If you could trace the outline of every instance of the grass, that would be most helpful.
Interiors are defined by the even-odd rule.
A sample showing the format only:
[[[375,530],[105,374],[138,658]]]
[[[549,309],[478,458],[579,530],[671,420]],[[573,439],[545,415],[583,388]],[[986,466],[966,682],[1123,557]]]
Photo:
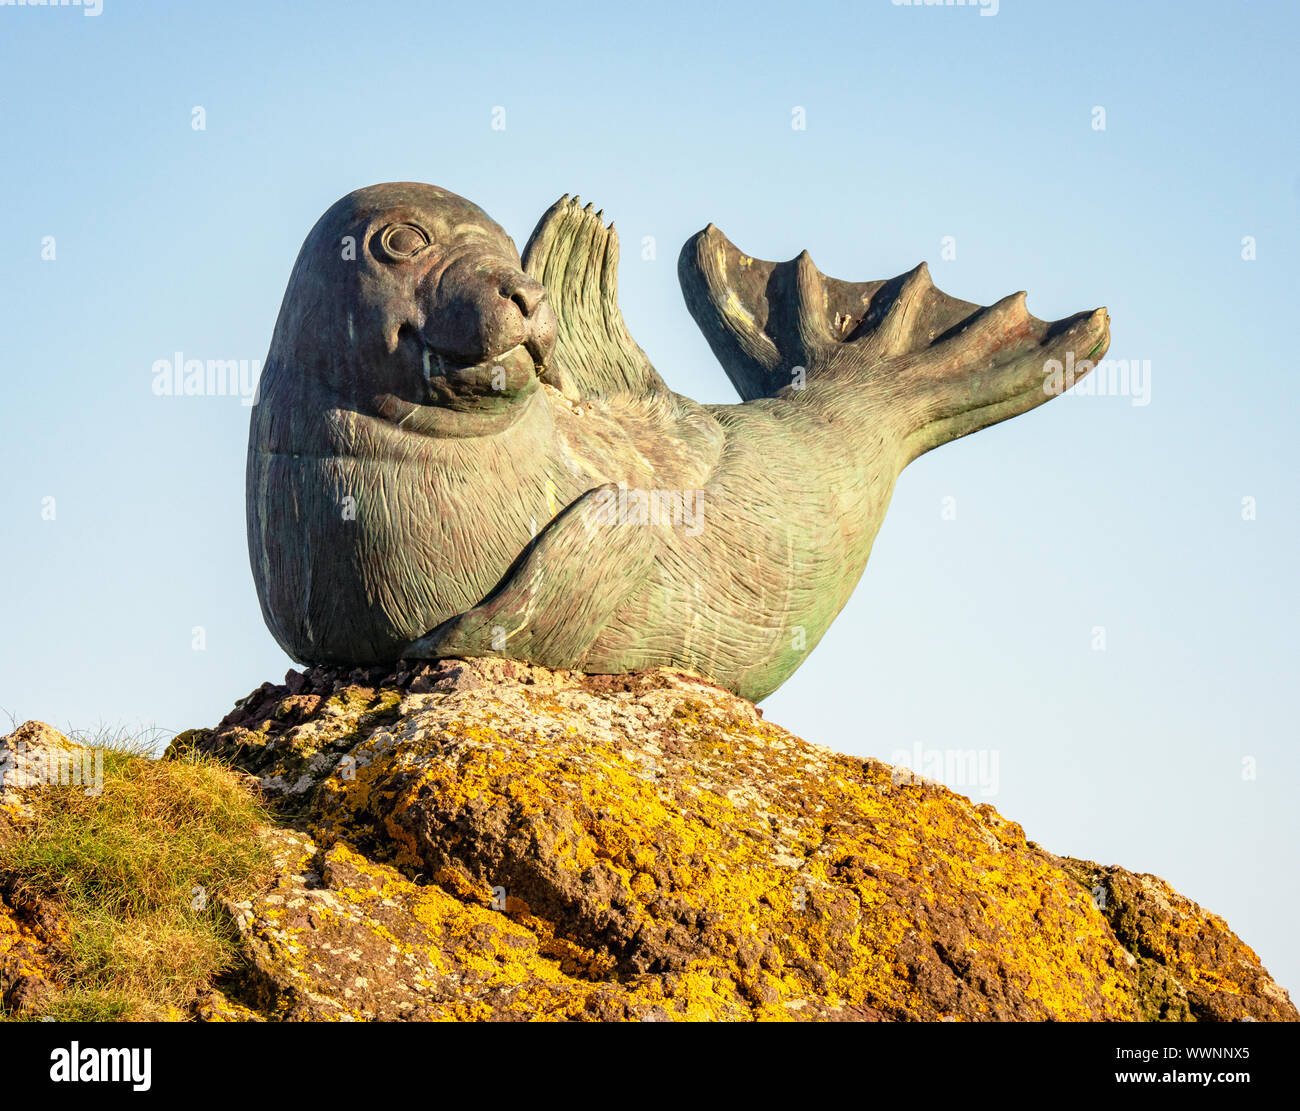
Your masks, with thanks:
[[[60,988],[42,1016],[71,1021],[180,1018],[195,992],[230,963],[235,951],[235,930],[219,907],[222,898],[247,899],[270,877],[270,860],[256,833],[267,817],[254,795],[225,766],[202,757],[162,761],[149,757],[153,741],[116,736],[86,742],[105,746],[103,793],[90,797],[77,787],[44,786],[33,793],[37,820],[0,833],[0,871],[8,886],[57,909],[69,926],[59,946],[56,976]]]

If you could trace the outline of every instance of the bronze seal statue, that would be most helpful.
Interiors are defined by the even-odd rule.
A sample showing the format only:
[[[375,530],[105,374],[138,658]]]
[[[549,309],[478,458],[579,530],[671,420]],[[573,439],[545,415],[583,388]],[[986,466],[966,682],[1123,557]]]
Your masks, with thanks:
[[[773,691],[803,662],[855,589],[902,467],[929,449],[1034,408],[1058,391],[1050,366],[1073,354],[1077,376],[1104,354],[1110,337],[1104,308],[1051,323],[1029,316],[1022,292],[985,307],[953,299],[933,287],[924,264],[895,279],[854,283],[822,276],[806,252],[783,264],[742,255],[712,224],[686,243],[678,264],[687,304],[744,402],[704,406],[668,389],[626,329],[617,301],[618,238],[599,213],[566,196],[545,213],[520,257],[503,229],[467,200],[431,185],[395,182],[357,190],[330,207],[307,237],[291,274],[253,409],[246,470],[250,561],[266,621],[279,644],[299,662],[371,665],[412,658],[499,654],[551,667],[612,674],[663,665],[688,669],[756,702]]]

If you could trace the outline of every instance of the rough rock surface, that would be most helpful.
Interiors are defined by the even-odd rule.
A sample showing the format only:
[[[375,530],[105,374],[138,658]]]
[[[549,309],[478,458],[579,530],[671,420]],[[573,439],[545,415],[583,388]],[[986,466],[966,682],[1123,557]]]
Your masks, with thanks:
[[[0,859],[0,1007],[14,1014],[37,1010],[54,992],[58,943],[66,935],[66,926],[53,906],[45,906],[17,892],[4,875]],[[33,810],[28,791],[45,782],[70,781],[73,765],[80,771],[80,748],[45,722],[28,721],[0,740],[0,831],[8,824],[30,820]]]
[[[0,820],[23,820],[33,815],[28,789],[46,783],[74,783],[81,785],[84,749],[48,724],[37,721],[27,721],[9,734],[0,738]],[[93,760],[87,770],[93,771]]]
[[[194,1013],[204,1019],[1081,1019],[1297,1019],[1296,1008],[1226,924],[1153,877],[1054,856],[1028,841],[1018,824],[945,788],[808,743],[764,721],[754,706],[692,676],[666,671],[597,678],[494,659],[350,672],[319,668],[253,692],[214,730],[187,731],[168,750],[173,759],[193,749],[220,755],[254,775],[283,822],[268,832],[280,865],[275,888],[228,908],[242,936],[243,963],[199,999]]]

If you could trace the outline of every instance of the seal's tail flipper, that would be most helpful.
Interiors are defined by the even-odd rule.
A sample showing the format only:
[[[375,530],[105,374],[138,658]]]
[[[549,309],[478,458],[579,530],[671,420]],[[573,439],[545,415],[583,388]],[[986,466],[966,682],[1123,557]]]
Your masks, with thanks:
[[[787,263],[771,263],[744,255],[711,224],[686,242],[679,259],[679,276],[689,309],[742,397],[747,401],[775,395],[820,380],[884,387],[893,402],[915,413],[916,428],[908,432],[915,454],[1034,407],[1051,397],[1052,363],[1073,352],[1083,374],[1109,343],[1108,317],[1104,309],[1049,323],[1027,313],[1024,293],[1016,293],[987,308],[951,297],[934,287],[925,264],[891,280],[850,283],[826,277],[817,270],[806,251]]]
[[[606,228],[600,212],[593,212],[591,203],[582,208],[579,199],[564,196],[543,215],[528,242],[522,255],[523,270],[546,287],[557,321],[557,339],[552,364],[541,377],[571,395],[586,397],[643,396],[667,392],[667,387],[627,331],[617,299],[618,238],[612,223]]]
[[[820,274],[806,250],[789,262],[775,263],[745,255],[712,224],[686,242],[679,257],[679,279],[690,311],[744,400],[770,397],[791,384],[796,368],[815,373],[823,369],[838,345],[880,328],[891,304],[905,299],[907,307],[888,324],[898,347],[923,326],[931,335],[944,331],[980,307],[948,297],[931,285],[924,265],[897,279],[855,283],[839,281]]]

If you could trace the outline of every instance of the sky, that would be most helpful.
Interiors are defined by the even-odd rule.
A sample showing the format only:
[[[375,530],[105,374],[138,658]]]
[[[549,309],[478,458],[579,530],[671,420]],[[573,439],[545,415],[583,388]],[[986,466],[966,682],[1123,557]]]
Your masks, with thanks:
[[[569,5],[428,3],[170,4],[103,0],[92,7],[0,7],[0,381],[0,577],[8,591],[0,633],[0,721],[38,718],[66,730],[175,730],[215,724],[242,695],[292,666],[263,625],[249,567],[243,517],[247,398],[157,396],[154,366],[178,358],[262,361],[300,242],[331,202],[357,187],[395,179],[434,182],[476,201],[522,245],[542,211],[565,192],[596,202],[622,234],[621,301],[629,329],[673,388],[707,403],[737,399],[680,298],[675,261],[682,242],[712,220],[747,253],[778,260],[808,249],[823,273],[849,281],[892,277],[927,259],[938,287],[983,305],[1022,288],[1041,319],[1108,306],[1113,357],[1140,369],[1122,391],[1064,398],[925,455],[903,473],[861,585],[808,662],[763,706],[768,719],[841,752],[911,763],[1013,819],[1049,850],[1158,875],[1226,920],[1292,994],[1300,994],[1296,683],[1297,395],[1293,350],[1300,180],[1295,64],[1300,8],[1290,3],[1001,3],[942,7],[890,3]]]

